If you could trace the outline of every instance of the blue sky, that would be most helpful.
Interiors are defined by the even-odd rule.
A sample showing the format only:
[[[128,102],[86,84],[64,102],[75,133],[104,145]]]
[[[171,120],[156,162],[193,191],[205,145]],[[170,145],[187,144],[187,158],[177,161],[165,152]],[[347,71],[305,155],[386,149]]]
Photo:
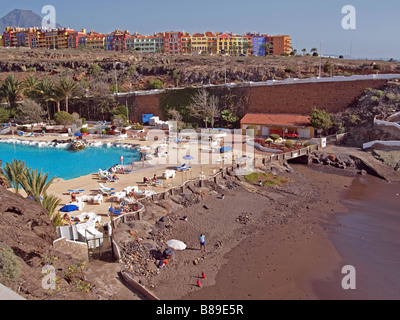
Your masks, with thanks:
[[[263,0],[205,0],[201,1],[185,0],[153,0],[149,1],[137,0],[68,0],[16,0],[0,5],[0,17],[14,9],[29,9],[41,15],[41,8],[45,5],[52,5],[56,8],[58,24],[78,29],[85,28],[89,30],[93,29],[99,32],[110,32],[117,28],[145,34],[169,30],[183,30],[189,33],[207,31],[230,31],[241,34],[251,31],[257,31],[268,34],[289,34],[293,40],[292,44],[300,53],[303,48],[309,49],[322,46],[322,53],[349,55],[352,47],[352,57],[378,58],[383,57],[400,59],[400,20],[398,16],[400,12],[400,0],[394,0],[290,0],[273,1]],[[353,5],[356,10],[356,30],[346,30],[342,29],[342,8],[346,5]]]

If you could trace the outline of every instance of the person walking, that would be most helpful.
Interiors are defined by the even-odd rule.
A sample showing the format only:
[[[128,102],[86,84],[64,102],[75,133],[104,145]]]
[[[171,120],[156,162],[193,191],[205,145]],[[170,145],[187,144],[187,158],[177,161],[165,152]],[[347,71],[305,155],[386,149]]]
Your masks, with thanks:
[[[199,237],[200,243],[200,251],[203,247],[205,252],[206,250],[205,239],[205,235],[203,234],[202,233]]]

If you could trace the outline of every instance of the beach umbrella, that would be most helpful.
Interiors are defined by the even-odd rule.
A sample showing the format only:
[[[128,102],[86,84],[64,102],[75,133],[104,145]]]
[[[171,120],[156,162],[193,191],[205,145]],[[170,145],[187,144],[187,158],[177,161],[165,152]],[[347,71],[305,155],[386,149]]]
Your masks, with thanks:
[[[193,156],[189,155],[186,155],[182,158],[185,160],[193,160],[194,159]]]
[[[175,250],[185,250],[186,248],[186,244],[184,242],[177,240],[173,239],[175,240],[170,240],[166,242],[167,246]]]
[[[75,205],[71,204],[67,204],[69,205],[66,205],[59,210],[62,212],[71,212],[79,210],[79,207]]]
[[[75,133],[75,136],[80,137],[83,135],[80,133]]]

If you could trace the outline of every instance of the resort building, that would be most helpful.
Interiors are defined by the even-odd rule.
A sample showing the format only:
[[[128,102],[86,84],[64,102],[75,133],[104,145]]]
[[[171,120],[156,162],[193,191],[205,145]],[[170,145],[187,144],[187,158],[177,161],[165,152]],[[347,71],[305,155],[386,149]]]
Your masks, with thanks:
[[[152,36],[144,36],[136,33],[126,38],[126,50],[142,52],[143,53],[154,53],[163,51],[164,45],[164,38],[162,33],[156,33]]]
[[[130,36],[129,31],[125,30],[126,31],[121,31],[117,29],[112,33],[113,37],[113,45],[112,50],[117,51],[126,51],[126,39]]]
[[[178,54],[182,53],[182,45],[181,40],[184,33],[179,31],[177,32],[173,32],[169,31],[164,33],[164,45],[165,53],[174,54]]]
[[[105,47],[105,36],[104,34],[100,34],[93,31],[91,31],[87,36],[85,40],[85,47],[92,49],[104,49]]]
[[[82,47],[112,51],[120,51],[133,50],[145,53],[165,52],[171,54],[226,54],[234,56],[252,54],[257,56],[291,54],[292,49],[291,40],[288,35],[281,35],[275,36],[261,35],[257,32],[248,33],[244,35],[239,35],[228,32],[221,33],[207,32],[190,34],[183,31],[176,32],[172,31],[155,33],[150,36],[143,36],[137,33],[130,35],[129,31],[116,30],[107,34],[102,34],[92,31],[87,34],[85,29],[78,31],[68,28],[62,28],[50,30],[43,30],[39,28],[29,28],[7,27],[2,36],[0,46],[11,47],[20,47],[56,49],[63,49],[67,48],[74,49]]]
[[[181,40],[182,53],[186,54],[187,53],[192,53],[191,35],[189,33],[183,32]]]
[[[196,33],[191,36],[190,37],[190,50],[188,50],[192,53],[199,54],[204,54],[206,53],[213,54],[217,53],[217,34],[215,34],[211,32],[205,32],[203,33]]]
[[[113,49],[113,46],[114,36],[111,32],[111,34],[106,34],[105,37],[104,42],[104,46],[105,50],[110,51],[114,50]]]
[[[291,40],[289,35],[280,35],[276,36],[272,36],[272,41],[273,47],[272,54],[275,55],[289,54],[291,53],[293,48],[292,47]]]
[[[220,54],[228,54],[228,55],[232,54],[233,42],[232,36],[231,35],[227,33],[224,33],[217,36],[217,53]]]
[[[271,134],[277,134],[283,137],[292,137],[297,136],[303,139],[309,139],[314,138],[314,129],[310,123],[310,116],[293,114],[274,114],[252,113],[248,113],[241,119],[241,128],[244,135],[247,129],[254,129],[254,134],[257,136],[263,136],[267,137]]]

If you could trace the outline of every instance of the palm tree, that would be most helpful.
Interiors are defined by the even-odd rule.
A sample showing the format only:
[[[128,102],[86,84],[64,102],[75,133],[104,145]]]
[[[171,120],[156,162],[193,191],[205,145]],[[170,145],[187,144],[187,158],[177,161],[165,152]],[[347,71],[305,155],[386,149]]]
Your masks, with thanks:
[[[246,55],[248,54],[249,50],[250,50],[254,47],[248,42],[244,42],[243,45],[243,49],[246,53]]]
[[[60,80],[55,89],[65,100],[66,111],[68,114],[68,99],[73,96],[78,86],[73,80],[69,79],[60,79]]]
[[[43,79],[38,83],[37,88],[37,98],[46,105],[48,119],[50,119],[49,104],[50,101],[54,101],[53,99],[54,85],[53,83],[48,81],[47,79]]]
[[[314,56],[318,56],[318,49],[317,48],[313,48],[309,51],[314,54],[312,55]]]
[[[0,173],[1,177],[8,182],[8,184],[12,186],[14,190],[14,192],[18,194],[21,184],[20,178],[24,173],[27,170],[25,165],[25,161],[17,160],[14,159],[11,163],[5,163],[5,167],[2,169],[4,173]]]
[[[0,88],[0,96],[2,96],[6,101],[12,109],[12,113],[15,117],[15,112],[17,105],[17,101],[20,99],[22,91],[22,86],[21,82],[19,82],[13,74],[7,77],[2,84]]]
[[[48,173],[44,174],[42,169],[39,173],[37,169],[31,170],[33,169],[26,169],[19,177],[19,182],[25,191],[28,196],[32,196],[36,202],[41,203],[41,198],[47,197],[47,190],[55,178],[54,177],[47,181],[48,177]]]
[[[41,202],[43,207],[48,211],[48,215],[50,219],[54,222],[55,222],[57,215],[54,214],[55,211],[57,207],[61,201],[61,198],[57,197],[53,195],[45,195],[43,198],[42,202]]]
[[[28,75],[22,83],[22,88],[24,96],[28,98],[33,99],[37,98],[37,90],[40,82],[36,77],[32,75]]]
[[[263,56],[265,55],[269,55],[270,51],[270,49],[274,46],[269,42],[265,43],[264,42],[261,46],[260,44],[260,48],[261,48],[265,50],[265,54],[263,54]]]
[[[61,102],[64,98],[59,91],[55,90],[53,90],[51,96],[51,101],[55,102],[57,107],[57,112],[59,112],[61,111],[60,106]]]

